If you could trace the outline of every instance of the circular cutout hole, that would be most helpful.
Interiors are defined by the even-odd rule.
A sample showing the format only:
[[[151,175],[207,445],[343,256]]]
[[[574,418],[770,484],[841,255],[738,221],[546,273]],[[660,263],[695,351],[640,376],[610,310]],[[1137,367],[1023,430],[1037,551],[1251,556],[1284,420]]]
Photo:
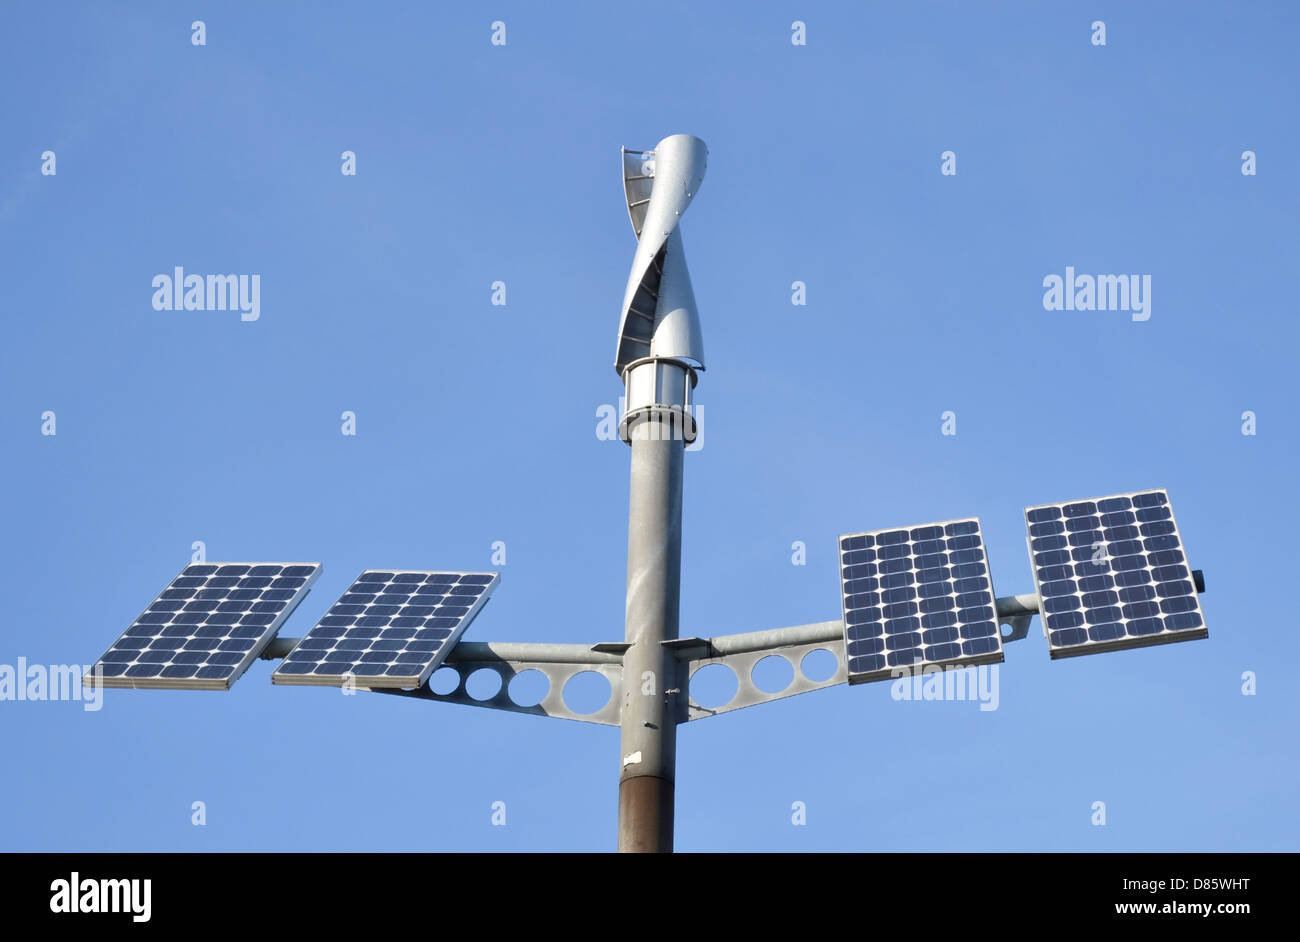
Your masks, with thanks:
[[[761,659],[754,665],[751,676],[754,685],[764,692],[773,693],[778,693],[787,689],[794,680],[794,669],[789,660],[780,655],[770,655]]]
[[[444,666],[435,671],[428,680],[428,686],[431,692],[441,695],[452,694],[460,684],[460,673],[454,668]]]
[[[710,664],[699,669],[690,679],[690,695],[692,700],[701,706],[712,708],[723,706],[733,699],[738,689],[738,680],[731,668],[721,664]]]
[[[823,648],[808,652],[801,661],[801,671],[808,680],[815,682],[823,682],[831,679],[839,668],[839,660],[833,652]]]
[[[1010,639],[1014,632],[1014,628],[1010,625],[1004,623],[1000,625],[1001,636],[1004,641]]]
[[[567,707],[576,713],[587,715],[597,712],[609,701],[612,691],[609,681],[600,673],[593,671],[582,671],[569,678],[563,689],[563,699]]]
[[[545,698],[550,688],[549,678],[541,670],[530,669],[521,672],[510,680],[508,691],[510,698],[516,705],[528,707],[537,705]]]
[[[502,685],[501,676],[496,670],[489,668],[480,668],[472,673],[466,683],[466,690],[470,697],[479,701],[486,701],[495,696],[500,690]]]

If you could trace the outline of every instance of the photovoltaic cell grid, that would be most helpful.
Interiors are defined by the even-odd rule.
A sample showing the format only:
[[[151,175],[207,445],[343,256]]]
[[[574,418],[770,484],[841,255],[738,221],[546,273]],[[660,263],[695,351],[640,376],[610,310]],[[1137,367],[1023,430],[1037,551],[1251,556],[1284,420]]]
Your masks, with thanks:
[[[1051,656],[1055,658],[1207,637],[1207,632],[1194,583],[1165,489],[1160,489],[1080,501],[1059,503],[1027,508],[1028,545]]]
[[[104,687],[170,689],[228,689],[264,649],[319,575],[319,563],[205,563],[187,565],[96,663],[102,667]],[[95,670],[93,666],[83,682],[95,683]]]
[[[1001,662],[1003,655],[994,595],[978,519],[971,518],[908,528],[876,531],[840,537],[841,572],[849,683],[890,678],[896,669],[926,665],[967,665]]]
[[[367,571],[362,573],[273,673],[272,680],[276,684],[341,686],[349,682],[362,687],[417,688],[439,666],[485,603],[499,580],[498,574],[425,571]]]

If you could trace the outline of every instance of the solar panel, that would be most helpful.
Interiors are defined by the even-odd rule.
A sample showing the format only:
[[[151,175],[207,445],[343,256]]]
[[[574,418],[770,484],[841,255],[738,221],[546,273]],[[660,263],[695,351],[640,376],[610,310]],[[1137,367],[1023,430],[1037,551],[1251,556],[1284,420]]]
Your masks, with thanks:
[[[840,537],[841,577],[849,682],[853,684],[900,676],[900,670],[931,665],[978,665],[1004,660],[993,589],[977,517],[901,529],[880,530]]]
[[[95,664],[103,669],[103,687],[169,689],[228,689],[258,656],[305,595],[320,573],[319,563],[196,563],[186,566]],[[95,667],[91,668],[82,683],[95,683]]]
[[[1085,500],[1026,507],[1027,540],[1051,658],[1058,658],[1208,637],[1193,578],[1165,489],[1158,489]]]
[[[271,675],[275,684],[410,688],[421,687],[435,668],[439,666],[487,600],[500,578],[494,573],[465,573],[430,571],[364,571]]]

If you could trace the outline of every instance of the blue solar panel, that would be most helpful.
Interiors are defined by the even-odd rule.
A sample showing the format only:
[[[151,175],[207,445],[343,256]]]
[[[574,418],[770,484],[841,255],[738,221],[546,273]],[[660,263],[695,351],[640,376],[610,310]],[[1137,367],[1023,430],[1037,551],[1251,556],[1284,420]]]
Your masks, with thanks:
[[[319,576],[319,563],[198,563],[187,566],[104,654],[86,676],[86,683],[94,683],[96,667],[102,667],[104,687],[172,689],[228,689],[259,655]]]
[[[908,528],[874,531],[840,537],[841,578],[849,683],[858,683],[900,676],[905,670],[931,665],[968,665],[1001,662],[1003,654],[994,594],[978,518],[969,518]]]
[[[1057,503],[1025,508],[1029,550],[1051,657],[1056,658],[1208,637],[1194,581],[1165,490],[1158,489],[1086,500]]]
[[[439,666],[485,603],[499,580],[498,574],[425,571],[370,571],[363,572],[285,659],[271,677],[275,684],[411,688],[422,686],[434,669]]]

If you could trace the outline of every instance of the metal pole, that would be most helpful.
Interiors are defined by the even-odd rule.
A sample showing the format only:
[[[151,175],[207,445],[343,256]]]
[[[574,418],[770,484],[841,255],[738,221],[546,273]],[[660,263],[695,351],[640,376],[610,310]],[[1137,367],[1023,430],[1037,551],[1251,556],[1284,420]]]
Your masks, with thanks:
[[[678,639],[682,506],[683,451],[697,436],[690,395],[704,362],[699,320],[678,226],[707,172],[707,148],[700,139],[679,133],[662,139],[653,152],[623,150],[623,181],[630,221],[638,242],[623,301],[615,366],[626,387],[619,434],[631,447],[631,470],[623,679],[618,850],[624,852],[672,852],[676,730],[682,671],[675,654],[664,642]]]
[[[673,848],[676,712],[680,683],[678,661],[662,642],[678,637],[684,442],[679,425],[657,410],[634,416],[630,422],[631,465],[625,641],[631,645],[624,654],[618,847],[619,852],[671,852]]]

